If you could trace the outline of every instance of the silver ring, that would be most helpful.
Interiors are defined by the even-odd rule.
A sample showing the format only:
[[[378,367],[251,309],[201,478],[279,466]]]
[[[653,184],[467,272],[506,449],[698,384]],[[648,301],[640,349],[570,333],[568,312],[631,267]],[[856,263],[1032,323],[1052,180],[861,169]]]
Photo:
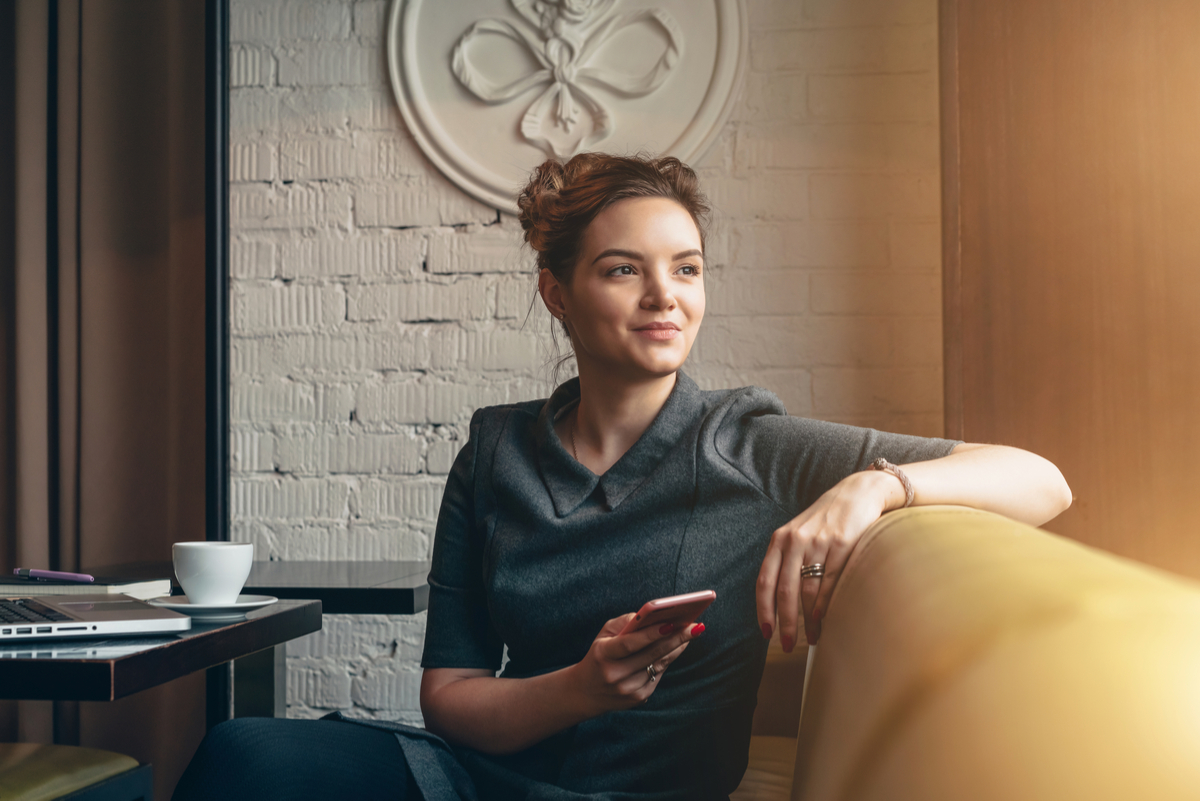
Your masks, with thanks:
[[[652,664],[645,668],[651,683],[656,681],[657,672]]]
[[[814,563],[809,565],[802,565],[800,572],[800,576],[803,578],[808,577],[819,578],[823,576],[825,572],[825,567],[823,563]]]

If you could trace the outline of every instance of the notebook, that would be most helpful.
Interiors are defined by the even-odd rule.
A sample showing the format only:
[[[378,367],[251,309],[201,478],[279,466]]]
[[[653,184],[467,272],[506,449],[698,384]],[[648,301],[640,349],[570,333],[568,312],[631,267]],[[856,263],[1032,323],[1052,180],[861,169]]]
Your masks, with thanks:
[[[76,595],[125,594],[143,600],[171,594],[171,582],[169,578],[151,579],[132,579],[97,576],[94,583],[73,582],[52,580],[34,580],[12,576],[0,576],[0,597],[25,597],[55,595]]]
[[[191,628],[191,618],[186,615],[155,607],[128,596],[95,594],[91,595],[24,597],[0,599],[0,642],[92,637],[131,636],[183,631]]]

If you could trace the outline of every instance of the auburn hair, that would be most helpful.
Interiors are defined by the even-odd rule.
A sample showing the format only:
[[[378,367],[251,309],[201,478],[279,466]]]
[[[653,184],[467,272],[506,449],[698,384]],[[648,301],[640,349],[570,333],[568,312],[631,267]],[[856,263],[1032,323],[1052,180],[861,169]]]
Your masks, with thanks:
[[[538,270],[547,269],[562,283],[569,283],[578,258],[584,231],[598,214],[618,201],[631,198],[660,197],[675,201],[690,214],[698,229],[703,250],[710,207],[694,171],[675,157],[618,156],[602,153],[580,153],[564,163],[556,159],[549,159],[536,168],[518,198],[519,216],[526,242],[536,254]]]

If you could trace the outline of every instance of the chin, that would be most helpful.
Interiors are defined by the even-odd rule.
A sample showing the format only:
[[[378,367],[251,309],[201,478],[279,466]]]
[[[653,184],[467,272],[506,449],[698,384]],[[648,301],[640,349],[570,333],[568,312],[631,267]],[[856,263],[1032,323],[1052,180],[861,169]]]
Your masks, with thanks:
[[[605,358],[597,359],[595,363],[600,372],[615,376],[623,376],[623,380],[642,381],[666,377],[680,370],[685,363],[691,348],[659,348],[653,349],[637,347],[608,352]]]
[[[638,362],[637,369],[650,377],[659,378],[673,374],[682,368],[686,360],[685,358],[673,359],[657,359]]]

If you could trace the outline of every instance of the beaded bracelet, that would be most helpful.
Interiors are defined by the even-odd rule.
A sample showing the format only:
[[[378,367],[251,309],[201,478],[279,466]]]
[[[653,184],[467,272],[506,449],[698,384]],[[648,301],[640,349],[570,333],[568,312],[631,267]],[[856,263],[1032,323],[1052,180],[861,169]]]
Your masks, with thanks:
[[[887,472],[899,479],[903,486],[906,498],[904,506],[906,508],[912,505],[915,495],[915,493],[911,482],[907,475],[897,466],[889,462],[884,457],[879,457],[871,463],[870,468],[874,470]]]

